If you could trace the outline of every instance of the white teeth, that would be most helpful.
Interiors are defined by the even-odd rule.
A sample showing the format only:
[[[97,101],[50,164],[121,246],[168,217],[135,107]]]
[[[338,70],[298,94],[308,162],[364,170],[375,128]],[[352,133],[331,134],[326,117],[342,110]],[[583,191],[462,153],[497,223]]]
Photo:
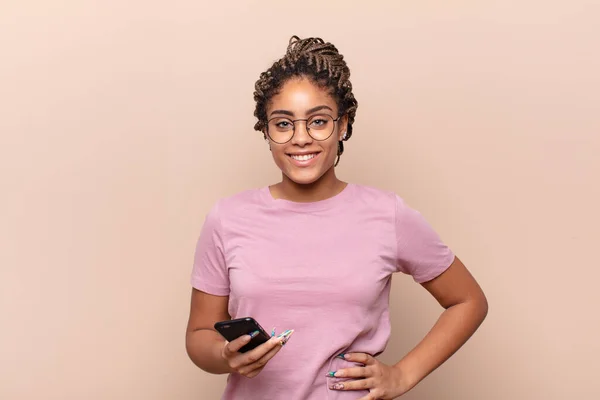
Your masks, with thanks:
[[[292,158],[299,161],[306,161],[311,159],[315,157],[316,155],[316,153],[312,153],[314,154],[300,155],[291,155]]]

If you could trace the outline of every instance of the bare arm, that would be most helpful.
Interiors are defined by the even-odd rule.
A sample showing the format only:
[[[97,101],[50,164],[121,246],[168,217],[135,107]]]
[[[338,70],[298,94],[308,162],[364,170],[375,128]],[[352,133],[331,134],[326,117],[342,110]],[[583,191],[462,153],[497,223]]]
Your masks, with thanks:
[[[215,322],[232,319],[227,311],[229,296],[215,296],[193,289],[192,293],[190,313],[186,335],[186,347],[189,357],[198,367],[207,372],[215,374],[237,373],[249,378],[257,376],[269,361],[274,357],[289,338],[281,335],[274,337],[250,351],[243,353],[237,351],[250,341],[250,335],[243,335],[229,343],[217,333],[213,327]]]
[[[422,284],[424,288],[431,293],[445,310],[433,327],[420,343],[393,367],[400,370],[400,376],[403,382],[403,392],[408,391],[455,353],[475,332],[486,317],[488,310],[488,305],[486,297],[478,284],[461,261],[456,257],[451,266],[437,278]]]
[[[190,312],[186,334],[186,349],[190,358],[198,367],[207,372],[215,374],[222,374],[231,372],[231,370],[226,362],[221,355],[221,351],[225,344],[225,340],[214,330],[213,326],[216,322],[230,319],[227,309],[229,297],[211,295],[192,288]]]

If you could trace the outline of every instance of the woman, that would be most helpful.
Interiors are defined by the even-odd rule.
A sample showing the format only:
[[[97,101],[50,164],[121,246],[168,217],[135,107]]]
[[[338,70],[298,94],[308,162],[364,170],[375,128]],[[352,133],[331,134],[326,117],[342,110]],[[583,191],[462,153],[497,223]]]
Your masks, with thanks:
[[[343,182],[336,177],[335,168],[343,152],[343,142],[351,138],[357,107],[349,78],[350,72],[342,56],[333,45],[318,38],[300,39],[294,35],[290,41],[286,54],[261,75],[255,86],[257,130],[262,131],[276,165],[282,170],[282,181],[269,187],[246,191],[218,202],[208,214],[197,245],[192,275],[192,300],[186,339],[187,351],[193,362],[206,372],[230,375],[223,399],[264,400],[393,399],[407,392],[460,348],[476,330],[487,314],[487,301],[481,289],[462,263],[440,239],[419,213],[411,208],[397,195],[372,188]],[[431,330],[417,346],[394,365],[386,365],[374,358],[384,350],[390,335],[388,303],[391,276],[395,271],[409,274],[436,298],[445,310]],[[227,343],[213,328],[214,322],[252,316],[263,326],[294,330],[293,336],[276,336],[253,350],[243,353],[237,351],[251,340],[249,334]]]

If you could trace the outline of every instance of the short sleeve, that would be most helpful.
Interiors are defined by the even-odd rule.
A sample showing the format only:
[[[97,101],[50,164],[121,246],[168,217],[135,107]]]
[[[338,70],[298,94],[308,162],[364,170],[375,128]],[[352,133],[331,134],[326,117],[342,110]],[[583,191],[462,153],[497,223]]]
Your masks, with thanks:
[[[400,197],[396,196],[396,219],[397,263],[398,271],[411,275],[416,282],[421,283],[429,281],[440,275],[451,265],[455,258],[453,252],[444,244],[439,236],[421,214],[407,205]]]
[[[211,211],[207,214],[199,237],[197,241],[191,278],[191,283],[194,288],[207,293],[220,296],[228,296],[230,290],[228,273],[226,262],[223,236],[218,205],[215,205]]]

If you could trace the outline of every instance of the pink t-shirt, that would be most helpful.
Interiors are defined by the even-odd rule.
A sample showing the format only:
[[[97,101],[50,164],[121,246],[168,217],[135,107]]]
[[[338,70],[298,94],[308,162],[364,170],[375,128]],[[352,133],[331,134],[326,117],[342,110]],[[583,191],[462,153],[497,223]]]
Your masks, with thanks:
[[[339,194],[326,200],[310,203],[299,203],[273,198],[268,188],[249,190],[219,201],[207,216],[197,244],[191,282],[194,288],[214,295],[229,296],[229,313],[234,318],[253,317],[268,331],[275,326],[278,332],[295,328],[293,336],[257,377],[251,379],[231,373],[222,399],[249,400],[347,400],[360,398],[369,392],[332,391],[328,387],[336,379],[326,377],[327,372],[354,365],[335,356],[342,352],[363,352],[378,356],[385,348],[390,335],[389,298],[391,276],[395,271],[410,274],[416,282],[425,282],[438,276],[453,262],[454,255],[420,214],[408,206],[395,194],[364,186],[350,184]]]

